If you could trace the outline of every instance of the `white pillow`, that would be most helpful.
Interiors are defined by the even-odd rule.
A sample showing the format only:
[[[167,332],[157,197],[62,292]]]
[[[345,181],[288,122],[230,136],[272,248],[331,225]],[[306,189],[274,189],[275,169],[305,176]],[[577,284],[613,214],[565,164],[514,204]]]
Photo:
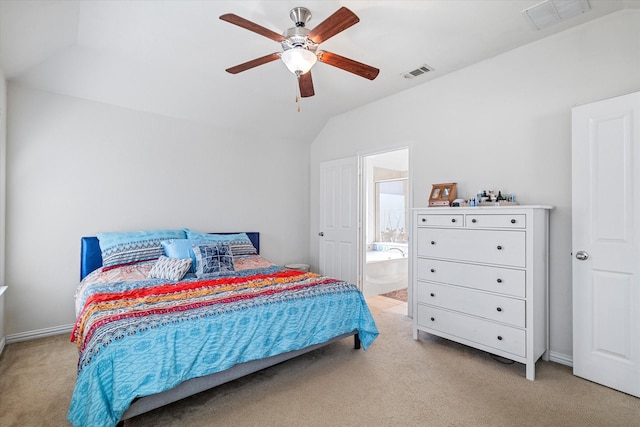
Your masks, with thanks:
[[[175,281],[179,281],[190,269],[192,262],[191,258],[169,258],[161,255],[149,272],[148,278],[157,278]]]

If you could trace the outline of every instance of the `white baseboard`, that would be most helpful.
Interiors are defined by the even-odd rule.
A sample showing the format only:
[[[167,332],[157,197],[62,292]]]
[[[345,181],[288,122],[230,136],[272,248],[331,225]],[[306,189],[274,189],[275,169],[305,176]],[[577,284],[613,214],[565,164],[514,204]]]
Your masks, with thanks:
[[[558,363],[571,367],[573,366],[573,361],[572,356],[570,356],[563,354],[549,351],[549,360]]]
[[[9,344],[24,341],[42,338],[67,333],[71,333],[73,328],[73,324],[68,324],[55,327],[47,328],[36,330],[13,334],[7,335],[6,338],[6,343]]]

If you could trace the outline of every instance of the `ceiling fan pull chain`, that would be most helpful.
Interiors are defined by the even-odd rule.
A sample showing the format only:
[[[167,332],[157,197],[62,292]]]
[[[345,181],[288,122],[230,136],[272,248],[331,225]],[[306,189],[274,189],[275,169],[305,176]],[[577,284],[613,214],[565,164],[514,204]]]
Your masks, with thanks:
[[[297,112],[301,112],[300,103],[299,84],[298,85],[299,75],[297,75],[296,84],[296,92],[295,101],[297,105]]]

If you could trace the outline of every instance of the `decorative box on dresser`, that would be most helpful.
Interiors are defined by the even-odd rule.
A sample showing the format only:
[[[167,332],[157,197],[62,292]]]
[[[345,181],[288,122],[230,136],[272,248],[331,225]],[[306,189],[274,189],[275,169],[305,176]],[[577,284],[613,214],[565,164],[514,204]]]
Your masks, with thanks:
[[[418,339],[419,330],[489,352],[525,364],[527,380],[535,380],[535,363],[540,357],[548,361],[549,340],[548,299],[548,272],[549,206],[510,206],[414,209],[411,259],[412,269],[414,338]]]

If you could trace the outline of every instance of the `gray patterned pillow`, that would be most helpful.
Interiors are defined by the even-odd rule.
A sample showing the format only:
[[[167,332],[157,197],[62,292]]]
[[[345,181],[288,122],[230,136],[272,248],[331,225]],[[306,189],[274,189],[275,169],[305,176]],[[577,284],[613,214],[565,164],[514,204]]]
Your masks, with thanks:
[[[196,276],[199,278],[210,275],[218,275],[235,271],[231,249],[229,244],[220,242],[212,244],[193,245],[193,249],[196,259]]]
[[[148,278],[157,278],[175,281],[179,281],[190,269],[192,262],[191,258],[169,258],[161,255],[148,274]]]
[[[184,231],[188,239],[205,241],[207,244],[217,242],[229,244],[233,256],[244,255],[252,255],[257,254],[257,251],[253,244],[246,233],[228,234],[221,234],[199,233],[185,228]]]

